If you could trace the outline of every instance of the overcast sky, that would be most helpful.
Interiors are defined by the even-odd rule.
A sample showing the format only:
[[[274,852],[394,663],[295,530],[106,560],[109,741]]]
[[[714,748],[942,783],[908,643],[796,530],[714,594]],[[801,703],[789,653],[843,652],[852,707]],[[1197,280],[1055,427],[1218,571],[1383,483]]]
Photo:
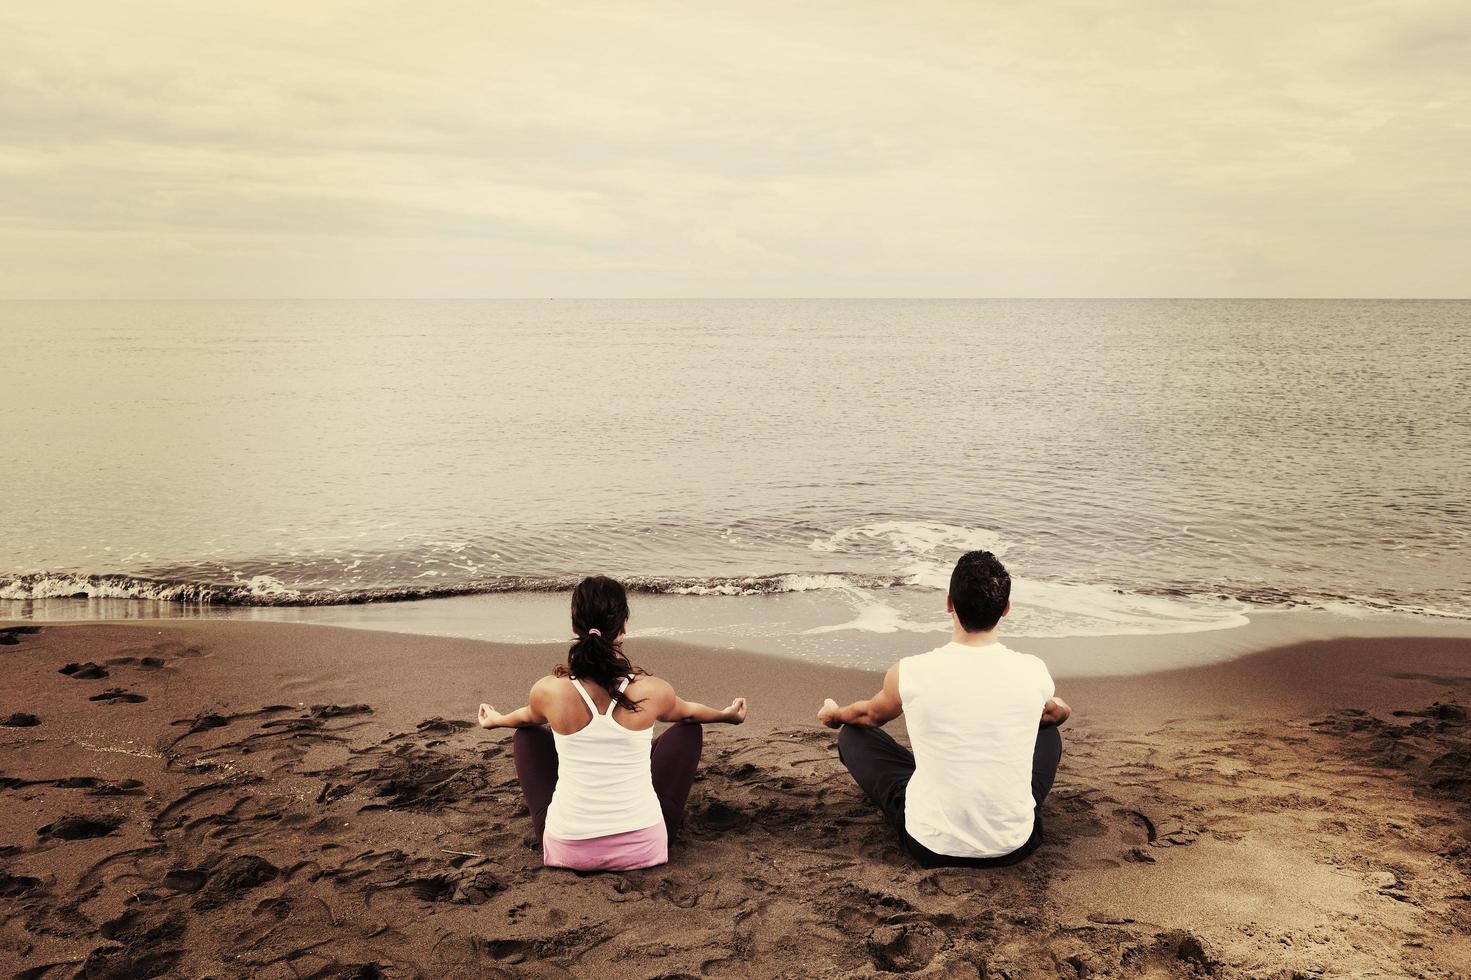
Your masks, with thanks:
[[[0,297],[515,296],[1466,296],[1471,291],[1471,4],[1463,0],[1137,0],[934,2],[353,2],[135,3],[46,1],[0,7]]]

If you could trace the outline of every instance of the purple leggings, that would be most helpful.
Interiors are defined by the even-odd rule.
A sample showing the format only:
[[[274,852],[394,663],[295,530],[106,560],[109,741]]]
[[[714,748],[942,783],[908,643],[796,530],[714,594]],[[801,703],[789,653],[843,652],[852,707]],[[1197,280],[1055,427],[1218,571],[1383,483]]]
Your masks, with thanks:
[[[703,726],[696,724],[675,724],[653,739],[651,754],[651,771],[653,787],[659,800],[669,840],[674,840],[679,830],[702,750]],[[516,729],[513,739],[513,755],[518,778],[532,821],[535,839],[543,838],[546,815],[558,779],[558,760],[553,733],[548,727],[538,726]]]

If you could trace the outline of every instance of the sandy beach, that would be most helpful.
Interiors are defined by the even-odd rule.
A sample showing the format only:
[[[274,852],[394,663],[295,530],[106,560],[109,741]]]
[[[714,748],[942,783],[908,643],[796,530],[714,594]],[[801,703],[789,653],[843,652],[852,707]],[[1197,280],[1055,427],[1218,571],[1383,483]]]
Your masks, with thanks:
[[[84,0],[0,6],[0,895],[0,980],[460,978],[690,980],[709,978],[1471,980],[1471,73],[1471,2],[1251,3],[122,3]],[[921,756],[916,770],[888,737],[820,725],[878,721]],[[926,868],[937,851],[1015,861]],[[658,718],[744,720],[671,732]],[[585,685],[534,683],[563,665]],[[664,679],[619,687],[633,666]]]
[[[836,760],[832,734],[811,723],[819,699],[871,694],[877,674],[644,640],[629,643],[634,660],[705,701],[749,696],[752,719],[742,728],[711,727],[684,837],[667,866],[631,873],[588,875],[542,869],[518,795],[506,732],[483,733],[469,722],[479,700],[512,709],[562,650],[282,623],[150,623],[1,627],[0,829],[0,966],[24,977],[713,976],[1383,976],[1450,977],[1471,975],[1471,639],[1403,637],[1296,643],[1217,665],[1128,677],[1062,678],[1058,690],[1076,708],[1058,781],[1046,808],[1048,840],[1031,860],[1006,870],[923,870],[908,862]]]

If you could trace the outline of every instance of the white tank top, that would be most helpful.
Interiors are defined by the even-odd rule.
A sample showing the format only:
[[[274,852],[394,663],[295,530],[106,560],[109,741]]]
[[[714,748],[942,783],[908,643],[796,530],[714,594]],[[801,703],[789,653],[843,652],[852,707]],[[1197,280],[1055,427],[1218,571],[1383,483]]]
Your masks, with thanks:
[[[936,853],[960,857],[993,857],[1011,853],[1027,841],[1033,829],[1034,801],[1031,792],[1032,763],[1042,709],[1055,690],[1045,663],[1033,656],[1018,653],[998,643],[975,648],[952,642],[933,651],[900,660],[899,689],[917,767],[906,791],[905,828],[911,837]]]
[[[581,840],[645,829],[662,822],[662,812],[652,784],[650,763],[653,734],[651,728],[640,731],[628,730],[611,717],[617,702],[611,701],[605,713],[600,713],[580,681],[573,677],[572,684],[587,705],[592,717],[584,728],[567,736],[553,731],[558,758],[558,778],[547,813],[544,832],[563,840]],[[626,678],[617,690],[624,692],[632,678]]]

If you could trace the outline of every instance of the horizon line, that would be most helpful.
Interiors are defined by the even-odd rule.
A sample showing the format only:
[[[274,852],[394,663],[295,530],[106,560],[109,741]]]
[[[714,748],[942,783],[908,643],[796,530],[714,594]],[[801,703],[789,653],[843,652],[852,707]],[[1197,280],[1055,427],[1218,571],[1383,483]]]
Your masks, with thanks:
[[[610,296],[588,295],[545,296],[535,295],[499,296],[172,296],[0,297],[0,302],[409,302],[633,301],[637,302],[724,301],[1013,301],[1043,302],[1048,301],[1228,301],[1249,302],[1272,301],[1453,302],[1471,301],[1471,296],[1337,296],[1325,295],[1303,296],[1146,295],[1112,296],[1084,295],[1050,296],[1001,295],[953,296],[924,295],[844,296],[840,295],[762,296],[701,295],[693,296]]]

